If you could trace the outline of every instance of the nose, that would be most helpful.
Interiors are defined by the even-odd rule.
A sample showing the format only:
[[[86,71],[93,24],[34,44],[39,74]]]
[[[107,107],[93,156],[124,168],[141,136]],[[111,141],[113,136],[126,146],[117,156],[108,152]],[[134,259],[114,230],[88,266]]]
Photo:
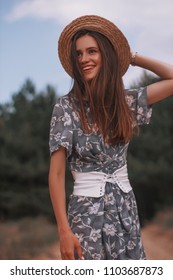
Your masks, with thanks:
[[[89,58],[88,54],[85,52],[81,55],[80,61],[83,65],[84,64],[87,62],[88,62]]]

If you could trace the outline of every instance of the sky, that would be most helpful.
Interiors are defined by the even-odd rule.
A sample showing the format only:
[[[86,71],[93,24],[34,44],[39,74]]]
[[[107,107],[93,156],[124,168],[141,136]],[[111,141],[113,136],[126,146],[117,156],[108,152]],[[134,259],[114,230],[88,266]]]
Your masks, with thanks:
[[[33,81],[38,91],[44,90],[48,84],[54,86],[59,95],[64,95],[69,91],[72,82],[70,77],[65,72],[60,63],[57,52],[57,41],[64,27],[74,19],[79,16],[93,14],[104,17],[114,22],[121,30],[128,40],[132,50],[145,55],[173,64],[173,18],[172,14],[173,8],[173,0],[86,0],[0,0],[0,103],[10,102],[12,94],[18,91],[28,78]],[[142,72],[142,69],[130,66],[123,78],[126,89],[134,82],[138,80]]]

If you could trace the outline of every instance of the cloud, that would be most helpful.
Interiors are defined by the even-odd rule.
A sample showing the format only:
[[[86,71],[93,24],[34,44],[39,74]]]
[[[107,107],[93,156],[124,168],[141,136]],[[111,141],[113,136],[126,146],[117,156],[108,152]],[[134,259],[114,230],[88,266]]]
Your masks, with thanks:
[[[53,20],[62,26],[64,26],[76,17],[87,14],[97,14],[107,18],[115,22],[129,38],[132,46],[141,48],[149,51],[156,44],[161,46],[168,45],[173,42],[173,29],[171,28],[173,25],[173,18],[172,14],[173,6],[173,1],[171,0],[149,0],[104,0],[100,1],[96,0],[48,0],[24,0],[17,3],[6,16],[6,20],[9,22],[13,22],[28,18],[34,18],[40,20]]]
[[[164,4],[162,0],[130,0],[104,0],[100,1],[96,0],[72,0],[48,0],[24,0],[15,5],[6,17],[7,20],[12,22],[18,20],[28,17],[36,18],[41,19],[52,19],[65,22],[83,14],[98,14],[107,17],[111,19],[116,19],[121,22],[125,24],[131,23],[133,25],[137,25],[141,26],[150,24],[154,25],[158,23],[158,18],[164,18],[167,22],[172,16],[172,11],[173,5],[172,0],[164,0]],[[147,19],[144,21],[142,20]]]
[[[173,61],[172,56],[173,34],[173,18],[172,14],[173,8],[173,0],[130,0],[101,0],[103,1],[95,0],[44,0],[19,0],[16,5],[13,6],[5,18],[8,23],[13,23],[16,21],[21,21],[26,18],[41,20],[52,20],[62,27],[69,23],[70,21],[79,16],[89,14],[96,14],[108,18],[117,24],[127,37],[132,48],[133,49],[150,56],[153,56],[172,63]],[[127,80],[130,80],[133,76],[136,70],[130,71]]]

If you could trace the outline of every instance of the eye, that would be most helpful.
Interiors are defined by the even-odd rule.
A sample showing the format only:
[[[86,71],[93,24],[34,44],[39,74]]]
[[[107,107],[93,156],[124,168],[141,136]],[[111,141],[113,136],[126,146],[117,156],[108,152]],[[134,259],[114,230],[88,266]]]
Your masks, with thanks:
[[[82,55],[83,54],[79,51],[76,52],[78,58],[80,58]]]
[[[93,54],[97,52],[96,51],[95,49],[90,49],[89,52],[89,54]]]

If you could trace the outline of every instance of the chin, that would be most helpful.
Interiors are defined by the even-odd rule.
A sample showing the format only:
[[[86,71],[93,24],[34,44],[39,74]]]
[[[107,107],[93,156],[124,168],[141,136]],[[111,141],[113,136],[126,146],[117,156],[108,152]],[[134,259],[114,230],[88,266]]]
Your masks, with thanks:
[[[85,77],[86,81],[88,81],[88,82],[94,79],[96,76],[91,76],[93,77]]]

